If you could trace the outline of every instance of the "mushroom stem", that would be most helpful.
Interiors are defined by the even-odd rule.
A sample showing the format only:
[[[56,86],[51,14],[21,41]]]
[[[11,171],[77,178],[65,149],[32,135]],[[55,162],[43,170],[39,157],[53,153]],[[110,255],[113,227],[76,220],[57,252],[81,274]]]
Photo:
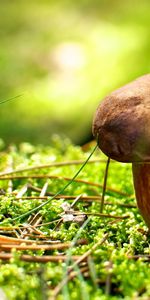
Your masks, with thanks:
[[[141,213],[146,223],[150,230],[150,164],[142,163],[144,164],[133,163],[132,166],[133,176],[135,192],[138,206]]]

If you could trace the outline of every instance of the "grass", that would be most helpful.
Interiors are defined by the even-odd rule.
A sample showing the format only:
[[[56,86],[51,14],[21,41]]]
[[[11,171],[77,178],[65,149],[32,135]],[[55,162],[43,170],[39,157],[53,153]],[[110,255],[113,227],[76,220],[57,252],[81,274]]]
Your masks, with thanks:
[[[38,299],[42,300],[65,299],[127,299],[149,299],[150,295],[149,241],[148,230],[137,208],[132,183],[131,164],[123,164],[110,161],[108,172],[106,175],[107,159],[97,148],[91,159],[84,167],[73,183],[69,184],[69,180],[77,174],[84,161],[86,161],[94,147],[75,147],[66,138],[62,142],[58,137],[54,137],[51,146],[34,146],[23,142],[19,147],[12,145],[7,149],[1,149],[0,158],[0,189],[1,193],[0,212],[0,287],[10,300]],[[102,201],[104,201],[102,210]]]

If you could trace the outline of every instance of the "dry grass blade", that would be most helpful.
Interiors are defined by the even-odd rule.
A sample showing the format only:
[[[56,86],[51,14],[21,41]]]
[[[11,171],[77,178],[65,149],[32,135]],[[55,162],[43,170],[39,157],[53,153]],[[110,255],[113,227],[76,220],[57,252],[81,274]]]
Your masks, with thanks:
[[[20,179],[20,180],[32,178],[30,179],[52,179],[63,180],[70,181],[71,179],[70,177],[66,177],[54,175],[35,175],[31,174],[33,175],[12,176],[8,176],[0,177],[1,180],[11,180]],[[88,181],[81,179],[75,179],[74,182],[81,183],[92,186],[99,187],[99,188],[103,188],[103,185],[98,183]],[[132,196],[126,193],[113,188],[107,186],[106,190],[120,195],[129,197]]]
[[[95,201],[96,202],[100,202],[101,198],[100,196],[81,196],[79,200],[77,201],[82,202],[91,202]],[[137,206],[133,204],[125,204],[121,202],[115,202],[105,201],[105,204],[110,205],[116,205],[125,207],[130,208],[136,208]],[[36,196],[25,196],[20,199],[27,200],[46,200],[50,198],[47,196],[42,197]],[[54,198],[56,199],[64,199],[70,201],[71,201],[77,198],[77,196],[67,195],[59,195]],[[15,199],[17,200],[16,197]]]
[[[7,163],[6,172],[13,172],[13,158],[14,157],[10,156],[9,155]],[[10,179],[8,182],[7,192],[11,194],[13,190],[13,181]]]
[[[0,177],[7,175],[19,173],[25,172],[33,170],[45,169],[55,167],[59,167],[71,165],[79,165],[83,164],[85,160],[71,160],[73,161],[59,162],[53,163],[40,165],[34,166],[23,168],[18,169],[10,171],[2,172],[0,173]],[[101,159],[93,159],[89,161],[88,160],[88,164],[96,163],[101,162]]]
[[[95,265],[93,260],[91,256],[89,256],[87,260],[89,271],[90,272],[86,275],[88,276],[90,275],[92,281],[95,288],[95,289],[99,289],[98,288],[97,280],[98,282],[96,271]]]
[[[77,266],[78,265],[83,261],[86,259],[84,258],[88,258],[88,256],[92,254],[97,248],[97,247],[102,245],[107,239],[108,238],[108,234],[109,233],[105,234],[103,238],[95,244],[86,252],[82,255],[80,257],[76,262],[74,265],[72,265],[71,269],[73,269],[76,263]]]
[[[27,234],[29,233],[32,234],[32,232],[37,233],[35,234],[39,234],[44,237],[44,236],[43,232],[40,231],[35,228],[37,224],[38,225],[40,224],[42,220],[42,216],[38,213],[33,216],[31,216],[28,218],[28,222],[25,224],[24,229],[22,232],[20,227],[21,234],[20,237],[23,238],[29,239],[28,238]]]
[[[46,182],[41,190],[40,195],[41,197],[46,195],[49,183],[48,185],[48,182]]]
[[[61,250],[70,248],[72,245],[72,243],[70,242],[62,243],[58,242],[54,244],[55,243],[47,244],[35,244],[34,240],[33,243],[29,243],[28,244],[29,240],[24,240],[24,242],[21,242],[22,241],[21,239],[19,244],[17,241],[20,239],[13,239],[13,241],[12,243],[10,238],[8,241],[4,240],[5,241],[0,241],[0,250],[10,250],[16,248],[14,249],[21,250]],[[87,240],[85,239],[80,239],[76,242],[75,246],[81,245],[85,245],[87,244]],[[15,242],[16,241],[16,244]]]
[[[25,245],[9,244],[0,244],[0,250],[10,250],[15,248],[17,250],[37,250],[35,251],[40,250],[59,250],[68,249],[71,245],[71,243],[59,243],[61,244],[49,245],[43,245],[45,244],[37,245]]]
[[[77,271],[73,271],[69,273],[71,274],[68,275],[68,281],[72,279],[78,275]],[[89,267],[87,266],[83,267],[82,268],[81,266],[80,271],[82,274],[86,272],[87,273],[89,273]]]
[[[37,241],[35,240],[28,240],[28,241],[23,239],[15,238],[7,237],[9,236],[0,235],[0,243],[4,243],[2,244],[7,243],[16,244],[20,244],[25,242],[30,244],[37,243]]]
[[[37,240],[33,239],[35,240],[27,240],[19,238],[14,238],[2,235],[0,235],[0,243],[2,244],[6,243],[4,244],[8,243],[6,244],[20,244],[24,243],[29,244],[41,244],[41,241]],[[45,241],[49,244],[50,244],[54,243],[53,239],[52,241],[48,239]],[[58,243],[58,241],[55,241],[55,243]]]
[[[29,186],[28,184],[25,184],[18,192],[16,196],[17,199],[18,197],[18,199],[22,197],[28,190]]]
[[[111,271],[113,265],[111,261],[109,261],[106,268],[107,270],[107,274],[105,286],[105,293],[108,297],[110,295],[111,289],[111,281],[112,275],[110,271]]]
[[[31,240],[26,240],[17,238],[13,238],[5,237],[4,238],[0,238],[0,247],[1,249],[8,248],[6,249],[15,248],[21,250],[37,250],[41,249],[52,250],[56,250],[69,248],[73,245],[72,244],[71,242],[62,243],[57,241],[45,241],[48,242],[44,244],[43,245],[41,241]],[[87,240],[85,239],[78,239],[75,244],[76,246],[81,245],[85,245],[87,244]]]

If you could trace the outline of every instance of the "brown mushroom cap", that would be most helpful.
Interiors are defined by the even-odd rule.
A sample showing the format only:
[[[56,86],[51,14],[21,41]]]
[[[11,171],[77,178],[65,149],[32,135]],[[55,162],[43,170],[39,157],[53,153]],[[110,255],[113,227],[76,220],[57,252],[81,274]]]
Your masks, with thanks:
[[[93,122],[93,135],[97,138],[100,149],[109,157],[115,160],[122,162],[127,162],[150,161],[150,74],[147,74],[124,86],[125,87],[120,88],[113,92],[102,101],[99,106],[96,112]]]

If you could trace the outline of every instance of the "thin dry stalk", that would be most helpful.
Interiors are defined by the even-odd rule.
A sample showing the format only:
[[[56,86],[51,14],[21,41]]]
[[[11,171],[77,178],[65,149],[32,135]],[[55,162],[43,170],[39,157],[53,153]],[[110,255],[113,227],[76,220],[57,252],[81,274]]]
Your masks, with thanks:
[[[13,158],[14,157],[10,156],[9,155],[6,169],[6,172],[13,172]],[[7,192],[11,194],[13,190],[13,182],[11,179],[8,181],[8,185]]]
[[[33,238],[38,238],[41,242],[44,241],[48,240],[48,238],[45,234],[45,237],[43,234],[41,235],[34,232],[32,233],[25,233],[24,235],[24,239],[26,242],[26,237]]]
[[[40,250],[59,250],[68,249],[71,245],[71,243],[67,242],[69,243],[63,243],[52,245],[43,245],[45,244],[37,245],[21,245],[15,244],[17,245],[13,244],[0,244],[0,250],[9,250],[13,249],[20,250],[37,250],[35,251]]]
[[[48,182],[46,182],[41,190],[40,195],[41,197],[46,195],[49,183],[48,185]]]
[[[45,226],[53,224],[58,222],[63,218],[59,218],[59,219],[51,221],[52,222],[43,223],[35,226],[38,227]]]
[[[20,189],[21,190],[17,193],[16,198],[20,199],[28,190],[29,186],[30,185],[26,184]]]
[[[98,286],[97,282],[98,278],[97,277],[95,265],[93,260],[91,256],[89,256],[87,260],[88,265],[89,269],[89,271],[86,275],[86,277],[90,276],[91,279],[96,290],[97,288],[98,290]]]
[[[53,256],[55,255],[49,256],[51,255],[40,256],[36,255],[38,256],[24,255],[26,254],[19,256],[20,260],[21,260],[29,262],[37,262],[41,263],[54,262],[60,262],[65,261],[67,260],[67,256],[65,255],[59,255]],[[13,258],[13,254],[9,253],[0,253],[0,259],[3,260],[9,260]],[[76,261],[78,260],[80,256],[72,256],[72,258],[75,262]]]
[[[103,211],[105,198],[104,200],[105,197],[106,189],[107,182],[108,172],[108,170],[110,161],[110,157],[109,159],[108,157],[105,171],[104,178],[103,188],[101,201],[100,208],[100,213],[104,212]]]
[[[101,198],[100,196],[81,196],[79,200],[77,201],[82,202],[91,202],[95,201],[96,202],[100,202]],[[126,204],[119,202],[114,202],[114,203],[109,201],[105,201],[105,204],[110,205],[116,205],[125,207],[130,208],[136,208],[137,206],[133,204]],[[36,196],[25,196],[20,199],[25,200],[47,200],[50,198],[47,196],[42,197]],[[54,198],[56,199],[64,199],[70,201],[74,200],[78,196],[66,195],[59,195]],[[53,196],[53,195],[54,194],[50,195]],[[17,200],[16,197],[15,199]]]
[[[87,266],[85,266],[80,268],[80,273],[83,273],[81,274],[86,275],[87,278],[87,274],[89,277],[89,267]],[[73,279],[78,275],[78,271],[71,271],[68,275],[68,281],[72,280]],[[49,300],[53,299],[54,298],[49,298]]]
[[[111,289],[111,283],[112,275],[110,271],[111,270],[113,265],[111,261],[110,260],[106,268],[107,270],[107,274],[105,286],[105,293],[108,297],[110,295]]]
[[[77,165],[82,164],[86,161],[84,160],[71,160],[73,161],[59,162],[53,163],[40,165],[34,166],[23,168],[18,169],[4,172],[0,173],[0,177],[7,175],[25,172],[33,170],[45,169],[55,167],[59,167],[71,165]],[[93,163],[103,162],[103,160],[99,159],[92,159],[86,163],[90,164]]]
[[[141,258],[144,259],[148,260],[149,262],[150,260],[150,255],[149,254],[145,254],[145,255],[140,254],[138,255],[134,255],[126,256],[130,259],[134,259],[137,260]]]
[[[30,244],[41,244],[41,241],[35,240],[27,240],[19,238],[14,238],[2,235],[0,235],[0,243],[3,244],[5,243],[10,244],[23,244],[21,243]],[[52,239],[52,241],[48,239],[47,240],[46,242],[50,244],[55,242]],[[55,243],[58,243],[56,240]]]
[[[26,237],[24,238],[28,238],[27,234],[30,233],[28,234],[32,234],[34,231],[34,233],[44,237],[43,231],[42,233],[40,230],[39,230],[35,228],[37,224],[38,225],[40,224],[42,220],[42,215],[41,217],[40,213],[36,213],[34,216],[30,216],[28,219],[28,223],[24,226],[24,230],[21,232],[21,236],[20,237],[22,238]]]
[[[54,175],[31,175],[29,174],[28,176],[24,175],[20,176],[10,176],[0,177],[1,180],[7,180],[12,179],[10,180],[18,179],[22,180],[23,179],[48,179],[54,179],[70,181],[71,179],[70,177],[66,177]],[[103,188],[103,185],[98,183],[91,182],[81,179],[75,179],[74,182],[81,183],[88,185],[94,186],[99,188]],[[106,190],[120,195],[123,196],[129,197],[132,196],[126,193],[113,188],[107,186]]]
[[[75,263],[70,267],[68,273],[72,272],[75,267],[75,266],[79,265],[82,261],[86,260],[88,257],[89,256],[96,250],[96,248],[104,243],[108,237],[108,234],[105,234],[103,238],[98,242],[92,246],[89,250],[79,257],[79,259],[77,259]],[[69,278],[67,275],[55,288],[53,291],[53,296],[48,300],[52,300],[56,299],[57,296],[60,292],[65,284],[68,282]]]

